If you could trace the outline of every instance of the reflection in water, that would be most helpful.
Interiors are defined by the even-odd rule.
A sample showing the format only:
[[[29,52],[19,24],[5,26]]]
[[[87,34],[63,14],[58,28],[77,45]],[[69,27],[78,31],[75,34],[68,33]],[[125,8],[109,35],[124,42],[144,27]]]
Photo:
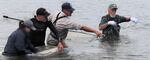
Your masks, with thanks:
[[[62,53],[64,54],[59,54],[51,56],[35,56],[37,55],[31,56],[16,56],[10,57],[4,56],[0,57],[1,59],[0,60],[73,60],[71,56],[66,53]]]
[[[103,57],[106,58],[109,60],[117,60],[115,59],[117,56],[117,51],[116,53],[117,47],[120,45],[118,45],[120,41],[121,40],[103,40],[102,43],[102,45],[106,51],[107,56]]]
[[[3,56],[3,59],[1,60],[29,60],[29,58],[25,56],[15,56],[11,57]]]

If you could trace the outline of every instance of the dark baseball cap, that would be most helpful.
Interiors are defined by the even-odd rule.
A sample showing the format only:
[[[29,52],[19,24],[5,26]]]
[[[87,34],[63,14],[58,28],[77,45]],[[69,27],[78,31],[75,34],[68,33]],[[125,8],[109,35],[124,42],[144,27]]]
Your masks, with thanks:
[[[108,8],[113,9],[118,9],[117,5],[115,4],[110,4]]]
[[[47,12],[45,8],[38,8],[36,12],[36,16],[37,15],[49,16],[51,14]]]
[[[75,10],[70,3],[66,2],[62,4],[62,10],[65,9],[71,12],[73,12]]]
[[[36,28],[34,26],[32,21],[30,20],[26,20],[25,22],[24,20],[24,25],[32,30],[36,30]]]

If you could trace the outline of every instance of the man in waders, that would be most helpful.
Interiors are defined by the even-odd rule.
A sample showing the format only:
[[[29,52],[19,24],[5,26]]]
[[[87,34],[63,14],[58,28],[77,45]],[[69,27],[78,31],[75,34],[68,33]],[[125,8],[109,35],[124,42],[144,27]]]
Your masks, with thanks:
[[[99,30],[102,30],[102,33],[105,35],[102,40],[119,40],[120,25],[119,24],[123,22],[127,22],[131,21],[137,23],[137,19],[136,18],[128,17],[121,16],[116,14],[116,12],[118,8],[116,4],[110,4],[108,8],[108,14],[102,17],[101,21],[99,25]]]
[[[62,11],[54,14],[54,15],[49,16],[49,20],[52,21],[53,24],[55,25],[56,29],[58,32],[62,43],[59,43],[54,34],[52,33],[50,33],[49,38],[47,44],[50,45],[56,46],[57,44],[61,46],[59,46],[61,51],[62,50],[64,50],[62,49],[69,47],[65,44],[64,40],[66,39],[69,29],[79,30],[83,30],[88,32],[92,32],[96,34],[98,36],[102,35],[102,33],[98,30],[92,28],[88,26],[76,23],[71,20],[70,17],[74,11],[75,10],[71,5],[70,3],[66,2],[67,3],[63,3],[61,7]]]

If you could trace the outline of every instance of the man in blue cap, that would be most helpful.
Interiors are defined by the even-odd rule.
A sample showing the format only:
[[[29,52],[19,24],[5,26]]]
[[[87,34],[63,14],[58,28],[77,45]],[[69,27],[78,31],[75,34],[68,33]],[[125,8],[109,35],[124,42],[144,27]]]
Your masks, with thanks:
[[[96,34],[98,36],[102,35],[100,31],[92,28],[88,26],[81,24],[73,22],[70,18],[70,17],[74,11],[75,10],[70,3],[66,2],[67,3],[63,3],[61,7],[62,11],[58,13],[54,14],[50,16],[49,15],[49,20],[53,22],[52,23],[55,25],[57,31],[58,31],[61,41],[62,42],[58,42],[56,39],[54,34],[52,33],[50,33],[50,35],[47,44],[48,42],[48,46],[49,45],[57,46],[58,44],[59,50],[63,50],[63,48],[65,48],[69,47],[65,44],[64,40],[66,39],[69,29],[78,30],[83,30],[88,32],[92,32]]]
[[[116,4],[110,4],[108,8],[108,14],[102,17],[101,21],[99,25],[99,29],[102,30],[102,31],[105,36],[104,35],[103,40],[119,40],[119,39],[120,34],[119,36],[120,29],[120,25],[118,24],[125,22],[133,21],[133,22],[137,23],[138,20],[135,18],[131,17],[127,17],[121,16],[116,14],[118,8]]]

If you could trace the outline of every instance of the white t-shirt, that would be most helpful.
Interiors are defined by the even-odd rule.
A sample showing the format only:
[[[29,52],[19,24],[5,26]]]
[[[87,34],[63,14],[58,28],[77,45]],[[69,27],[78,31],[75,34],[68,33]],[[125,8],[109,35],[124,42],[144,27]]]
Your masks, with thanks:
[[[71,17],[65,17],[63,18],[62,18],[58,20],[57,21],[55,27],[58,32],[58,34],[62,40],[65,40],[67,36],[68,32],[69,29],[78,30],[80,30],[82,26],[82,25],[72,21],[70,18]],[[58,17],[64,16],[66,15],[62,12],[58,12],[55,14],[53,14],[48,17],[48,20],[52,22],[53,23],[55,21],[58,14],[59,13],[60,13]],[[47,41],[48,41],[49,44],[49,41],[54,40],[56,41],[56,39],[51,36],[51,33],[50,35]]]

